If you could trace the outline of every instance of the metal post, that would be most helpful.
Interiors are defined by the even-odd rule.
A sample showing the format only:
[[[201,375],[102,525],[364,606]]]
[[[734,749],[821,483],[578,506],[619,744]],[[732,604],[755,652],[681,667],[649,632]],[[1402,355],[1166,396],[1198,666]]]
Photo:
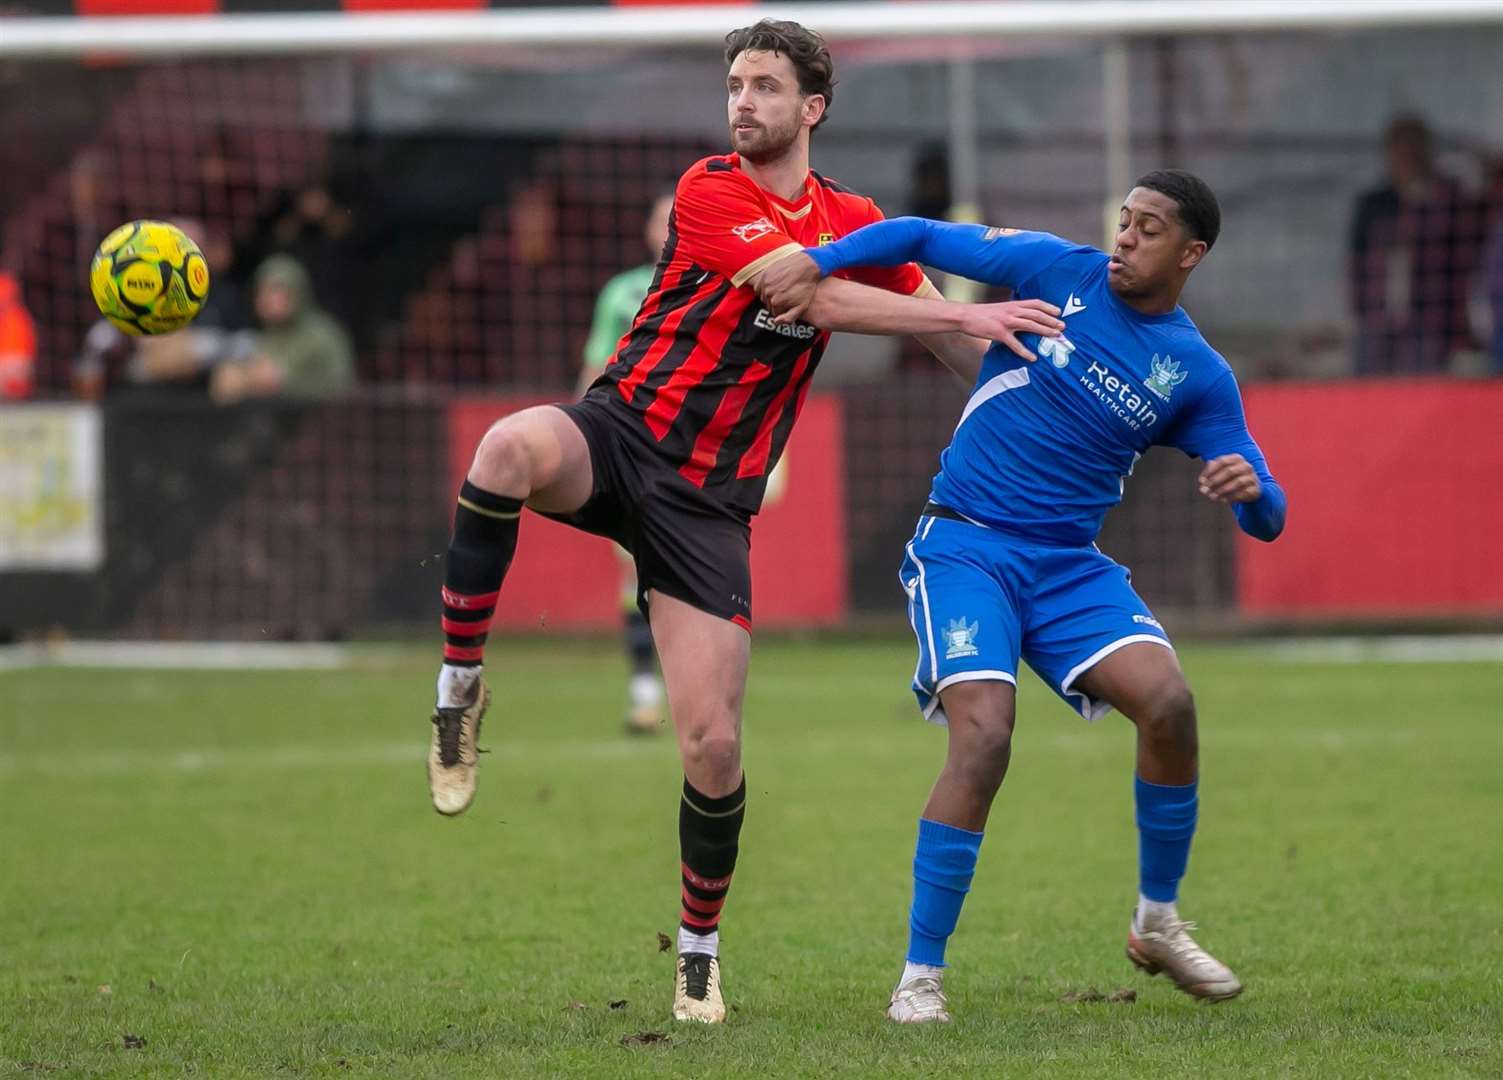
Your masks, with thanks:
[[[1108,42],[1102,53],[1102,109],[1105,155],[1104,245],[1110,249],[1118,217],[1118,211],[1133,179],[1131,156],[1131,118],[1129,110],[1130,76],[1128,44],[1119,37]]]
[[[948,67],[948,148],[951,200],[948,214],[951,220],[976,222],[982,218],[976,86],[974,59],[968,44],[961,44],[951,55]],[[976,302],[982,298],[983,288],[978,283],[953,275],[947,275],[936,283],[945,297],[953,302]]]
[[[976,103],[976,85],[974,60],[968,47],[960,47],[950,58],[948,70],[948,135],[949,167],[953,207],[969,218],[980,218],[979,139]]]

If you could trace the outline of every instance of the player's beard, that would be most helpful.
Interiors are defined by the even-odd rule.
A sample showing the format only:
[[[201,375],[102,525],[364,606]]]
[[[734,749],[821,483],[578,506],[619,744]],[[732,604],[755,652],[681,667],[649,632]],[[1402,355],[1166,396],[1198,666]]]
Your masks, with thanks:
[[[763,124],[749,133],[741,134],[735,130],[735,121],[732,122],[730,134],[732,147],[742,158],[755,164],[766,164],[785,156],[796,141],[800,128],[799,119],[795,114],[783,125],[769,125]]]

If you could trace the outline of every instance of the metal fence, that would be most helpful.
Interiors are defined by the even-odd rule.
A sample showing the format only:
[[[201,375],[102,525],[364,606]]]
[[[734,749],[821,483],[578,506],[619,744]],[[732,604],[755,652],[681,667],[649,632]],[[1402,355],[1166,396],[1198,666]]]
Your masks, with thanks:
[[[327,640],[432,623],[452,508],[453,478],[446,403],[371,391],[335,404],[303,406],[270,403],[218,408],[189,400],[124,399],[103,407],[101,510],[104,541],[101,562],[89,568],[0,568],[0,636],[62,633],[160,639]],[[897,620],[902,610],[895,569],[964,394],[953,380],[920,373],[842,390],[848,563],[851,614]],[[1115,512],[1101,544],[1131,565],[1143,594],[1187,625],[1227,613],[1233,598],[1229,521],[1221,510],[1194,497],[1191,463],[1167,453],[1139,471],[1126,504]],[[0,408],[0,424],[14,415]]]
[[[714,47],[593,42],[567,46],[455,48],[160,60],[103,56],[3,61],[0,136],[14,150],[0,174],[0,262],[36,327],[35,382],[40,399],[103,398],[108,561],[87,578],[5,574],[9,629],[57,625],[149,636],[339,636],[362,626],[427,618],[435,574],[413,561],[442,548],[450,494],[443,412],[449,394],[479,388],[570,395],[596,292],[613,273],[647,259],[639,235],[648,204],[693,159],[723,146],[722,64]],[[836,107],[813,147],[816,168],[875,197],[886,212],[966,217],[1102,242],[1125,175],[1170,164],[1201,172],[1223,200],[1224,236],[1186,294],[1186,307],[1244,380],[1396,374],[1489,375],[1503,363],[1503,239],[1498,210],[1503,181],[1503,29],[1487,20],[1473,25],[1105,38],[991,35],[839,39]],[[271,252],[290,252],[308,267],[320,300],[355,340],[360,385],[347,402],[307,409],[269,402],[216,409],[207,365],[164,385],[124,342],[102,359],[84,345],[94,317],[83,274],[96,241],[119,221],[146,216],[191,219],[208,238],[218,296],[239,296],[237,320],[254,332],[252,271]],[[865,338],[833,348],[817,385],[845,401],[848,547],[854,608],[890,611],[893,564],[959,407],[962,393],[911,348]],[[1163,450],[1143,461],[1102,545],[1134,566],[1141,589],[1160,607],[1215,616],[1229,612],[1236,588],[1226,515],[1194,499],[1191,464]]]

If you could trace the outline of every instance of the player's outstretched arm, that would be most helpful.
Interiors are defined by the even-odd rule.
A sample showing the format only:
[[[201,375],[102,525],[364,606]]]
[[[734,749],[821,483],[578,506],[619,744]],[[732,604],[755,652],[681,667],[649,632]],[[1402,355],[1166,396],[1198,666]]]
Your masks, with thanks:
[[[830,244],[804,250],[804,258],[789,258],[770,268],[759,294],[778,315],[778,322],[792,322],[811,301],[816,282],[839,271],[862,267],[897,266],[914,261],[977,281],[1017,288],[1067,253],[1087,250],[1051,234],[936,221],[914,217],[902,217],[869,224]]]
[[[859,266],[901,266],[921,256],[926,263],[938,266],[930,261],[929,226],[945,224],[924,218],[894,218],[864,227],[821,248],[804,248],[803,258],[792,255],[767,268],[756,283],[756,290],[781,323],[793,323],[805,317],[815,298],[815,286],[833,273]],[[939,268],[977,279],[981,270],[969,265],[962,271],[939,265]],[[960,258],[959,252],[947,252]]]
[[[764,270],[754,282],[754,287],[779,324],[790,325],[804,317],[813,303],[816,290],[822,286],[818,270],[807,254],[785,257]],[[914,335],[924,347],[967,384],[975,382],[990,342],[958,332],[940,334],[922,333]],[[945,299],[925,277],[921,287],[910,295],[928,299]]]
[[[824,329],[867,334],[903,334],[930,335],[957,332],[987,341],[1002,343],[1027,361],[1036,357],[1019,339],[1018,334],[1031,333],[1049,337],[1058,336],[1063,327],[1054,306],[1037,300],[971,305],[898,294],[842,279],[830,279],[820,282],[804,319]]]
[[[824,277],[850,267],[898,265],[907,262],[916,262],[969,279],[995,285],[1016,287],[1062,255],[1075,249],[1075,245],[1051,234],[938,221],[916,217],[900,217],[867,225],[830,244],[807,250]]]

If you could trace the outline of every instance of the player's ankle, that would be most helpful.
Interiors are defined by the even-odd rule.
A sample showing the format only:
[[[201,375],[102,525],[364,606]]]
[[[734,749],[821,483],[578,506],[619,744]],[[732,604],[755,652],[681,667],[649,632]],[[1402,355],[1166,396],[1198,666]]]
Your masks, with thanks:
[[[898,983],[899,989],[911,983],[915,978],[928,978],[941,979],[945,970],[944,966],[906,961],[904,969]]]
[[[473,688],[482,671],[482,665],[469,665],[465,666],[445,663],[441,666],[437,681],[437,704],[441,709],[468,705],[473,695]]]
[[[1154,901],[1141,894],[1135,911],[1133,920],[1135,929],[1140,931],[1154,927],[1178,918],[1176,901]]]
[[[718,930],[703,934],[697,933],[680,925],[677,944],[679,954],[696,953],[718,957],[718,949],[719,939]]]

